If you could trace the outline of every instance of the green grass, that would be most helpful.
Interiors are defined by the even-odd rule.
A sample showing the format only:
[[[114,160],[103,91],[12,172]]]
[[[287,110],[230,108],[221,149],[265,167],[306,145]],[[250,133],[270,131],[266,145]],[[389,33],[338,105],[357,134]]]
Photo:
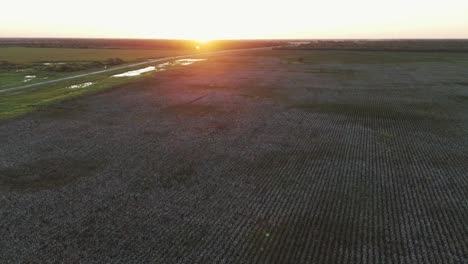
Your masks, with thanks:
[[[188,50],[136,50],[114,49],[73,49],[51,48],[34,48],[13,47],[9,48],[0,48],[0,62],[4,61],[0,68],[0,90],[22,85],[35,83],[94,71],[102,69],[110,58],[118,58],[128,63],[161,57],[176,56],[195,52]],[[39,106],[67,98],[129,82],[139,79],[149,74],[130,78],[109,78],[110,75],[133,69],[127,69],[112,73],[108,73],[57,83],[44,85],[23,90],[14,91],[1,94],[0,99],[0,119],[11,117],[30,112]],[[50,69],[50,65],[44,65],[45,62],[64,62],[72,68],[72,72],[58,72]],[[67,89],[68,86],[90,81],[97,83],[92,86],[84,89]],[[33,75],[37,77],[27,82],[25,82],[25,75]],[[134,67],[137,69],[142,67]]]
[[[29,74],[30,73],[22,72],[20,75],[18,72],[10,71],[0,71],[0,88],[1,90],[3,86],[4,87],[16,85],[22,85],[24,80],[24,76]]]
[[[86,81],[98,82],[89,88],[77,89],[67,89],[66,87],[75,84],[84,82],[84,79],[79,79],[57,83],[21,90],[11,92],[3,94],[0,98],[0,118],[4,118],[11,117],[33,111],[35,109],[40,106],[67,98],[81,95],[88,92],[95,91],[132,80],[132,79],[127,80],[115,78],[111,78],[104,76],[94,76],[86,79]]]
[[[112,58],[120,58],[126,61],[135,61],[161,57],[174,56],[193,53],[195,52],[192,50],[149,50],[115,49],[77,49],[55,48],[36,48],[14,47],[8,47],[4,48],[0,48],[0,61],[5,61],[18,64],[28,64],[40,62],[80,62],[103,61]]]
[[[73,72],[56,72],[46,71],[36,68],[32,67],[32,68],[23,69],[19,71],[0,70],[0,90],[18,86],[40,82],[64,77],[77,74],[84,73],[96,70],[98,68],[90,68],[90,69]],[[26,75],[35,75],[36,77],[28,82],[24,82]]]
[[[80,73],[84,73],[104,68],[110,58],[118,58],[122,60],[126,63],[131,63],[144,60],[165,57],[183,55],[195,52],[192,50],[146,50],[114,49],[77,49],[55,48],[35,48],[13,47],[4,47],[0,49],[0,82],[0,89],[4,89],[25,84],[24,79],[26,75],[33,75],[38,76],[27,84],[39,82],[49,79],[64,77]],[[54,70],[60,66],[67,66],[67,71]],[[58,65],[44,65],[44,63],[55,63],[65,63]]]
[[[94,76],[83,79],[79,79],[57,83],[39,86],[33,88],[15,91],[3,94],[0,98],[0,119],[11,117],[30,112],[40,106],[68,98],[77,96],[94,91],[96,91],[114,86],[120,84],[130,82],[142,77],[122,78],[113,78],[105,76]],[[88,88],[74,89],[65,88],[71,85],[85,82],[88,81],[97,82]]]
[[[0,119],[8,118],[31,112],[44,105],[85,94],[94,92],[123,84],[134,82],[146,77],[155,75],[160,73],[158,71],[148,72],[139,76],[118,78],[110,77],[114,74],[129,71],[146,67],[144,65],[110,73],[106,73],[69,80],[51,84],[47,84],[20,90],[8,92],[0,94]],[[94,82],[94,85],[84,88],[70,89],[66,87],[76,84],[80,84],[86,82]],[[183,66],[177,65],[164,68],[167,70]],[[156,65],[154,63],[147,65]]]

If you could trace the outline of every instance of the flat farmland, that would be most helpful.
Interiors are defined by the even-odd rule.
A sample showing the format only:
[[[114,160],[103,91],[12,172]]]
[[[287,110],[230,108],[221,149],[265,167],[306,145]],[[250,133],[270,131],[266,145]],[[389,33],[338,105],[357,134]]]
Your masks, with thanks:
[[[211,56],[197,64],[165,71],[134,82],[44,106],[27,115],[0,120],[0,263],[84,262],[90,263],[468,263],[468,54],[435,52],[378,52],[287,50],[267,50]]]
[[[175,50],[171,49],[163,50],[126,49],[95,49],[59,48],[41,48],[19,47],[0,47],[0,61],[6,61],[10,63],[20,64],[24,64],[41,62],[45,63],[54,62],[80,62],[103,61],[112,58],[120,58],[125,61],[138,61],[160,57],[175,56],[194,52],[194,50]]]
[[[25,47],[0,47],[0,90],[23,85],[70,76],[74,74],[81,74],[128,64],[145,61],[152,59],[197,53],[194,48],[190,49],[136,49],[104,48],[47,48]]]

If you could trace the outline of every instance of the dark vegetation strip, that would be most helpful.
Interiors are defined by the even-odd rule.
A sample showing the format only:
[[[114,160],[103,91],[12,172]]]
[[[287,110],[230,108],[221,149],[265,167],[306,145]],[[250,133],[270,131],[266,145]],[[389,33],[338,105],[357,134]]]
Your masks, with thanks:
[[[317,51],[348,51],[371,52],[404,52],[415,53],[413,52],[420,53],[441,53],[439,52],[446,53],[468,53],[468,49],[403,49],[381,48],[377,48],[373,49],[365,48],[323,48],[303,47],[281,47],[273,49],[277,50],[300,51],[302,50]]]

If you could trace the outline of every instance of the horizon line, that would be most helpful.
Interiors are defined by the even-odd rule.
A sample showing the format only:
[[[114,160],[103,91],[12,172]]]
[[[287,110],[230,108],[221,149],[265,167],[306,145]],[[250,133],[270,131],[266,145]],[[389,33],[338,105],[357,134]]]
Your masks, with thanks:
[[[468,40],[468,37],[464,38],[440,38],[434,37],[436,38],[239,38],[211,39],[207,41],[290,41],[294,40],[313,41],[341,40],[382,40],[386,41],[391,40]],[[0,37],[0,39],[66,39],[101,40],[165,40],[188,41],[200,41],[196,39],[174,38],[143,38],[121,37]]]

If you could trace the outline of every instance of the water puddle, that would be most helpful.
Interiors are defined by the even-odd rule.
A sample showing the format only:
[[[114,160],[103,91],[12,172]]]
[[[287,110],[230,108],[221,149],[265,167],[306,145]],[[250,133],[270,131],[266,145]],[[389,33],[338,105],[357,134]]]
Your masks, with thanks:
[[[187,59],[180,59],[176,61],[176,64],[185,65],[183,66],[188,65],[193,64],[193,63],[201,61],[205,61],[207,59],[197,59],[189,58]]]
[[[87,83],[78,84],[69,86],[66,88],[70,89],[85,88],[90,86],[94,84],[93,82],[85,82]]]
[[[123,73],[114,75],[111,77],[128,77],[137,76],[142,74],[148,72],[156,70],[156,67],[154,66],[150,66],[148,67],[136,70],[130,71]]]
[[[48,62],[44,63],[41,63],[46,66],[57,65],[62,65],[67,63],[64,62]]]
[[[170,62],[167,62],[160,64],[156,67],[161,68],[162,68],[170,66],[172,64]]]
[[[162,63],[155,66],[151,66],[144,68],[136,70],[129,71],[124,73],[112,75],[112,77],[129,77],[138,76],[144,73],[157,70],[158,71],[163,71],[167,68],[173,66],[181,65],[182,66],[190,65],[196,62],[202,61],[206,61],[206,59],[200,59],[189,58],[185,59],[180,59],[175,61]]]
[[[36,75],[27,75],[24,77],[24,81],[22,82],[26,82],[25,83],[30,81],[36,78]]]

